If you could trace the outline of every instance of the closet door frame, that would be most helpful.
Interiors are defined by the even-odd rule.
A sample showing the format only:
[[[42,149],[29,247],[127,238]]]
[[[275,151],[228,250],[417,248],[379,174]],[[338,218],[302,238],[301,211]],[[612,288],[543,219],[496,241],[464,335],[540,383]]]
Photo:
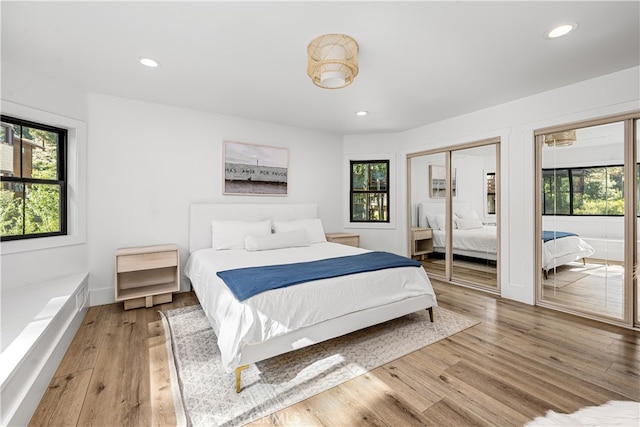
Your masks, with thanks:
[[[465,286],[500,295],[501,291],[500,261],[501,223],[501,200],[500,179],[501,175],[500,168],[501,138],[497,136],[471,142],[406,154],[407,188],[407,253],[412,254],[411,241],[412,207],[412,181],[411,160],[416,157],[437,154],[445,154],[446,187],[445,208],[446,226],[447,232],[445,238],[445,277],[436,274],[435,279],[451,284]],[[496,240],[497,257],[496,264],[496,287],[489,287],[458,279],[452,279],[453,261],[452,254],[453,202],[451,185],[452,173],[451,162],[452,152],[470,148],[480,147],[490,145],[495,145],[495,180]]]
[[[636,171],[636,165],[638,161],[638,155],[636,148],[636,136],[638,131],[635,121],[640,119],[640,111],[619,115],[611,116],[538,129],[534,130],[535,150],[534,162],[535,180],[535,225],[534,229],[535,255],[536,289],[535,296],[535,304],[544,307],[624,327],[631,328],[639,326],[637,321],[639,308],[636,282],[638,279],[633,277],[634,267],[638,264],[637,241],[638,235],[636,213],[637,204]],[[625,294],[622,320],[607,316],[600,315],[563,305],[543,300],[542,243],[542,202],[541,198],[542,190],[542,151],[545,134],[560,132],[575,129],[608,124],[617,122],[624,122],[624,152],[625,180],[624,189],[625,193],[624,242],[624,270],[623,287]]]

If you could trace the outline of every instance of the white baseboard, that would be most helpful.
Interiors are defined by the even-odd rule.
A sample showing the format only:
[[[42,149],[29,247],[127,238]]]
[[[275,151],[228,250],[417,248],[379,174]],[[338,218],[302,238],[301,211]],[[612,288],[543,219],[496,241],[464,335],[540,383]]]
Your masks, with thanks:
[[[90,301],[89,305],[93,307],[93,306],[97,306],[102,305],[111,304],[115,302],[115,296],[113,286],[108,288],[96,289],[91,289],[90,294]]]

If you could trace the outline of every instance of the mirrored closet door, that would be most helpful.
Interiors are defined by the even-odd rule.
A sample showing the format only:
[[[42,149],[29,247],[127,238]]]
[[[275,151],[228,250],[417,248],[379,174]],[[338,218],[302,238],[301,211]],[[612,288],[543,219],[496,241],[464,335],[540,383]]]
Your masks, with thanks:
[[[410,222],[409,239],[411,256],[420,260],[430,277],[458,284],[462,284],[494,291],[499,291],[498,269],[499,257],[499,185],[499,140],[495,139],[437,150],[414,153],[407,156]]]
[[[537,132],[536,140],[537,154],[537,190],[540,195],[537,208],[538,216],[536,233],[540,235],[538,254],[538,273],[537,300],[538,304],[622,324],[631,325],[638,320],[637,307],[639,300],[633,301],[633,287],[638,285],[631,275],[637,250],[638,181],[640,172],[634,154],[639,144],[633,134],[638,125],[636,120],[622,118],[618,120],[605,120],[568,128],[560,128]]]

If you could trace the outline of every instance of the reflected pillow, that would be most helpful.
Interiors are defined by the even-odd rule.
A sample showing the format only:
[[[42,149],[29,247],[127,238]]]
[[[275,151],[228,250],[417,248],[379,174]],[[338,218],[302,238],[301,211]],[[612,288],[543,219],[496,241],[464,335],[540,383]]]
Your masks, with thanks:
[[[436,215],[434,214],[428,214],[426,215],[427,223],[427,227],[429,227],[433,229],[438,229],[438,225],[436,219]]]
[[[465,219],[479,219],[479,218],[478,214],[474,211],[468,210],[470,211],[465,211],[457,212],[456,215],[458,218]]]
[[[483,227],[483,223],[479,219],[475,218],[466,219],[462,218],[458,218],[456,221],[457,225],[457,228],[462,230],[475,229],[481,228]]]
[[[212,248],[216,250],[239,249],[245,249],[245,244],[244,240],[246,235],[267,235],[271,234],[271,220],[267,220],[255,222],[237,221],[232,220],[224,221],[213,220],[212,223]]]
[[[435,215],[434,222],[434,226],[430,227],[433,229],[441,230],[445,230],[446,228],[446,218],[444,214],[438,214],[440,215]],[[453,223],[453,227],[454,229],[458,228],[457,225],[457,219],[456,215],[454,215],[452,223]],[[431,220],[430,223],[431,225]]]

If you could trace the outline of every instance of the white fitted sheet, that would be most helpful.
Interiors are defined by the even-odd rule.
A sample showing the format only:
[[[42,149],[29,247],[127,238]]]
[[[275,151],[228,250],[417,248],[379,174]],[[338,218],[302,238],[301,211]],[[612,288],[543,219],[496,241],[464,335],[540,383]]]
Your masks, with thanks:
[[[456,250],[469,251],[494,255],[494,259],[497,252],[497,226],[483,226],[482,228],[462,230],[458,229],[453,229],[453,242],[454,254]],[[434,248],[445,248],[446,230],[432,230]]]
[[[384,305],[420,295],[432,296],[434,307],[437,303],[435,293],[423,268],[407,267],[376,271],[314,281],[261,293],[239,303],[221,279],[215,275],[217,271],[243,267],[301,262],[364,253],[368,250],[329,242],[313,244],[307,247],[288,248],[265,251],[225,250],[201,249],[192,253],[185,266],[185,275],[189,278],[201,304],[217,335],[223,366],[229,373],[238,366],[245,345],[260,343],[295,330],[354,312]]]
[[[558,266],[583,258],[591,256],[595,252],[594,248],[578,236],[566,236],[559,238],[550,240],[543,243],[543,269],[546,271]]]

